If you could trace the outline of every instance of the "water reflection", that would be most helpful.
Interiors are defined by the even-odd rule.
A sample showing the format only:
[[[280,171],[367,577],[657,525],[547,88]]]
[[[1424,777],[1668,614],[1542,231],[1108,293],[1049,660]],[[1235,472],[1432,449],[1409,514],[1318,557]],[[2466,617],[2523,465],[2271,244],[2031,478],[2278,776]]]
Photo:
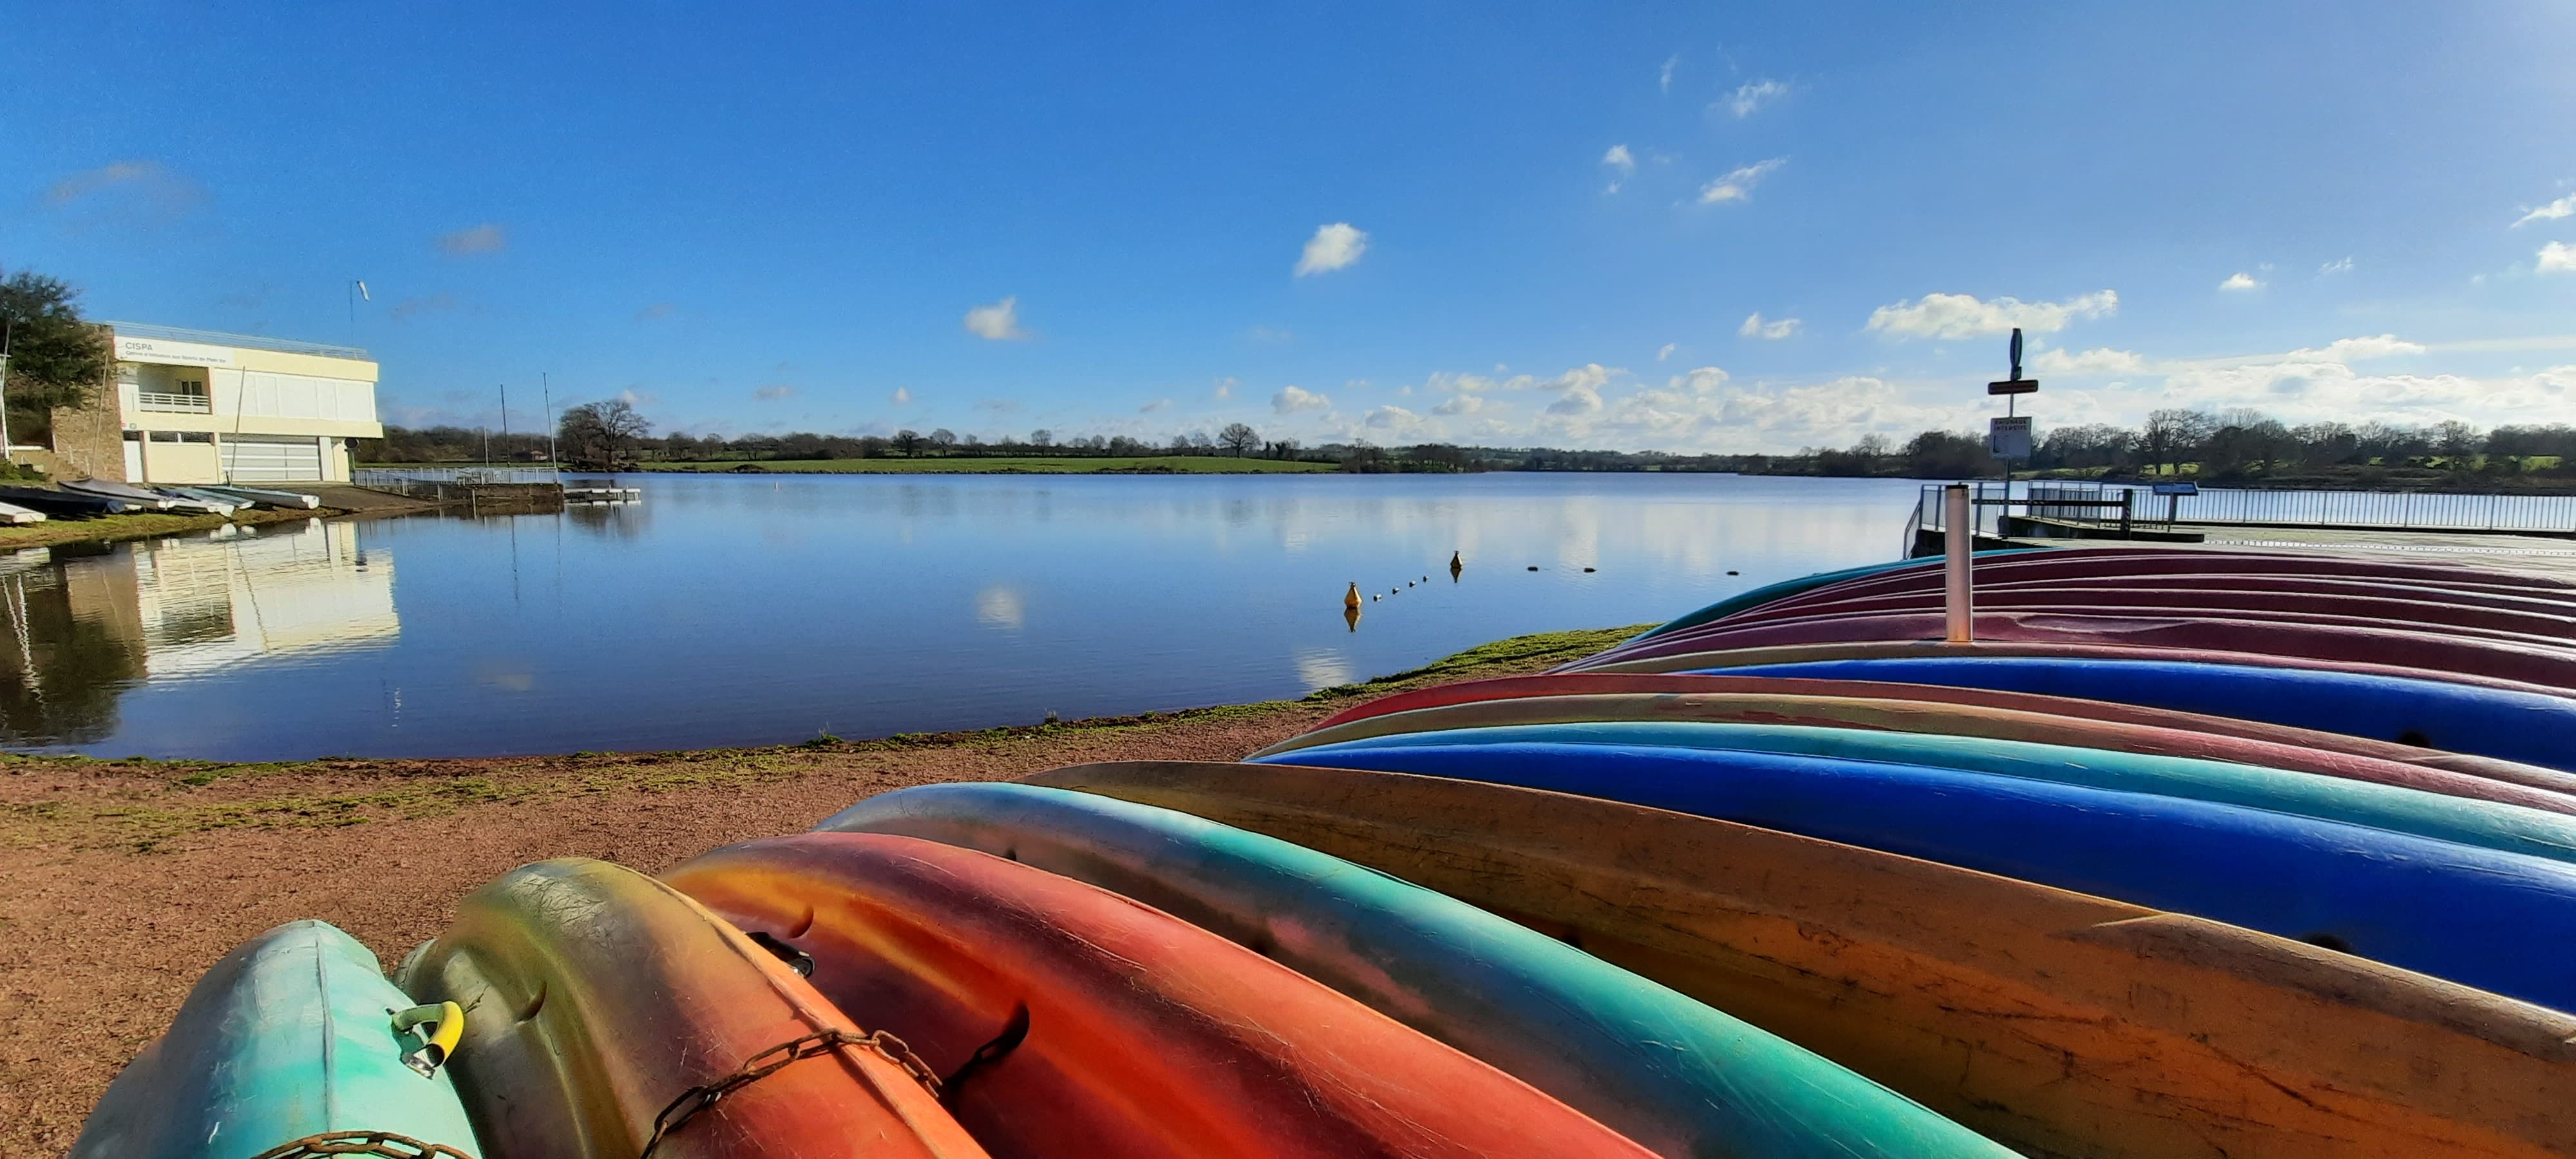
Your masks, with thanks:
[[[0,735],[11,745],[74,745],[100,742],[118,732],[120,695],[149,680],[200,677],[258,661],[391,646],[399,634],[390,557],[358,550],[356,525],[312,520],[297,524],[223,528],[218,535],[96,546],[27,549],[0,560],[0,594],[8,608],[9,647],[0,650]]]
[[[975,727],[1269,699],[1394,671],[1507,635],[1660,620],[1764,582],[1893,557],[1917,488],[1904,482],[1630,475],[1373,477],[645,477],[641,504],[264,529],[255,535],[1,557],[0,742],[103,753],[269,759],[336,753],[419,756],[682,748]],[[1363,597],[1334,635],[1332,610],[1351,591]]]

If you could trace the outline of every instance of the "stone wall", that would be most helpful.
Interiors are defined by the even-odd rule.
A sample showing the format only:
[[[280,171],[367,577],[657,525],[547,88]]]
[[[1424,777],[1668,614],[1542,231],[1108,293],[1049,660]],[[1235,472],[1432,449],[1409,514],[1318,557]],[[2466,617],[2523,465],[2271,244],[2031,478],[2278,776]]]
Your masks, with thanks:
[[[126,482],[119,395],[115,375],[115,364],[112,359],[88,406],[54,408],[51,413],[53,449],[57,458],[76,474],[64,475]],[[101,340],[113,346],[112,332],[101,326]]]

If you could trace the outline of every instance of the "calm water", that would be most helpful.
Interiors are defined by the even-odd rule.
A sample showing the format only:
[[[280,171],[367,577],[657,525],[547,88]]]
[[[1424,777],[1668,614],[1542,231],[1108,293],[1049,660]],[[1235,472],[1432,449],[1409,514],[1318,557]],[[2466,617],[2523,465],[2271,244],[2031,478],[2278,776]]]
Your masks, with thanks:
[[[0,646],[0,724],[11,747],[260,760],[325,755],[461,755],[698,747],[976,727],[1284,697],[1406,668],[1504,635],[1660,621],[1748,587],[1814,571],[1893,558],[1917,488],[1912,482],[1637,475],[1495,474],[1439,477],[643,477],[643,503],[546,515],[283,524],[227,536],[31,551],[0,559],[8,631]],[[1354,579],[1365,593],[1398,590],[1346,625],[1340,596]],[[1453,548],[1467,563],[1459,583],[1445,569]]]

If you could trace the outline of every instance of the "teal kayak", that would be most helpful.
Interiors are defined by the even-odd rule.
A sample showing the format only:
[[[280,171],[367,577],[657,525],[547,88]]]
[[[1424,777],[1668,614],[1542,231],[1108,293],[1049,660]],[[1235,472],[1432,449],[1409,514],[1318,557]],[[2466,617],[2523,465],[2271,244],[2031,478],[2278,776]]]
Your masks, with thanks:
[[[167,1032],[143,1051],[112,1083],[69,1153],[75,1159],[247,1159],[298,1141],[354,1146],[376,1138],[380,1150],[348,1153],[429,1154],[477,1156],[476,1140],[443,1064],[462,1022],[461,1010],[415,1005],[385,979],[373,954],[345,933],[321,921],[298,921],[274,928],[227,954],[198,981]]]
[[[1498,726],[1387,735],[1291,751],[1282,758],[1322,764],[1325,753],[1409,747],[1520,743],[1638,745],[1837,758],[2006,775],[2065,784],[2247,807],[2576,863],[2576,817],[2513,805],[2317,774],[2215,760],[1991,738],[1815,726],[1685,721],[1602,721]]]
[[[822,830],[903,835],[996,854],[1125,895],[1253,949],[1538,1088],[1656,1152],[1677,1159],[1968,1157],[2007,1159],[2006,1149],[1833,1062],[1660,985],[1473,906],[1314,850],[1174,811],[1066,790],[1014,784],[945,784],[909,788],[872,797],[821,823]]]

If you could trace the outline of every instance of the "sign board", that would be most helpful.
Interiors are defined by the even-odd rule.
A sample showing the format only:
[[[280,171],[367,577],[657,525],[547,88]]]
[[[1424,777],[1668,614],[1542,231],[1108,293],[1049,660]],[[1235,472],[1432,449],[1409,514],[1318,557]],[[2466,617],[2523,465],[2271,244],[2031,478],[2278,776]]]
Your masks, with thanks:
[[[2015,417],[1998,417],[1991,419],[1989,445],[1990,453],[2000,458],[2028,460],[2032,454],[2032,419],[2027,416]]]
[[[2038,380],[2020,379],[1990,382],[1988,388],[1989,395],[2015,395],[2036,393],[2039,386]]]
[[[2196,482],[2188,481],[2179,482],[2160,482],[2152,485],[2152,494],[2159,496],[2196,496],[2199,492]]]
[[[119,361],[166,365],[201,366],[230,368],[238,365],[235,351],[229,347],[151,338],[119,336],[114,339],[114,357]]]

